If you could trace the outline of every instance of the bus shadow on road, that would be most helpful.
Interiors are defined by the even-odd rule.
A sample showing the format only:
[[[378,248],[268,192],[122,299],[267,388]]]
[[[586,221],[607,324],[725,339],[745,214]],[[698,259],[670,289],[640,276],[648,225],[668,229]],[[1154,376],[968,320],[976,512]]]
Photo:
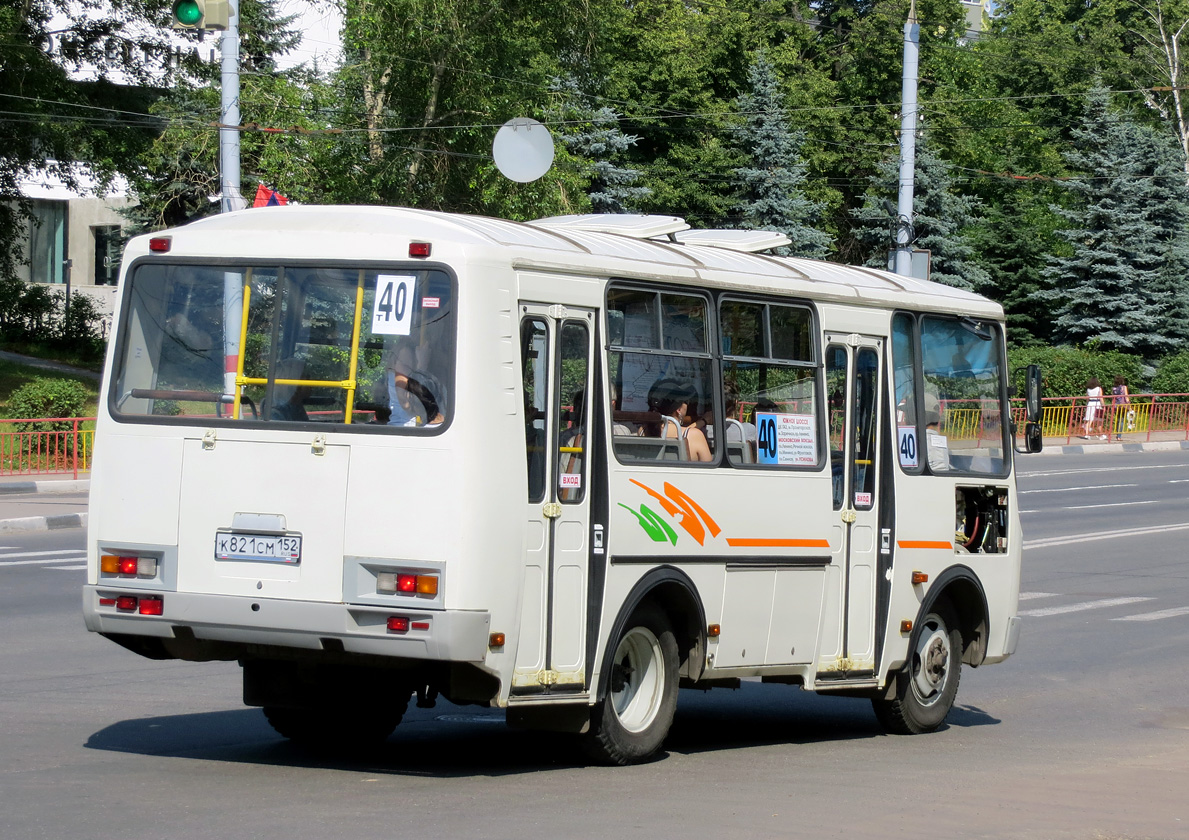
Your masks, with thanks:
[[[575,736],[509,729],[502,711],[478,707],[460,707],[441,700],[434,709],[410,708],[403,722],[385,743],[364,752],[337,754],[314,753],[282,738],[271,729],[260,710],[253,708],[133,719],[116,722],[92,735],[85,744],[88,749],[184,759],[445,778],[506,775],[584,767],[590,763]],[[885,735],[866,699],[826,697],[788,687],[746,683],[739,690],[681,691],[675,721],[659,758],[787,744],[816,744],[878,738]],[[954,708],[942,730],[997,724],[998,720],[975,706],[959,705]]]

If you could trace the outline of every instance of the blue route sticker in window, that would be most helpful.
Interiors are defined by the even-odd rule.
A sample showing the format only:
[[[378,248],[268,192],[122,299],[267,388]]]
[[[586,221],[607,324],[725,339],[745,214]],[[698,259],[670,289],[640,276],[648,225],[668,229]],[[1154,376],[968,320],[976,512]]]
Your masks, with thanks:
[[[898,456],[901,467],[908,469],[915,469],[919,467],[919,457],[916,430],[915,426],[898,426]]]
[[[389,275],[379,274],[376,279],[376,288],[371,331],[373,335],[383,334],[390,335],[410,335],[416,279],[413,275]]]
[[[771,413],[756,413],[757,437],[757,461],[761,464],[788,466],[813,466],[817,465],[816,430],[815,418],[811,415]]]

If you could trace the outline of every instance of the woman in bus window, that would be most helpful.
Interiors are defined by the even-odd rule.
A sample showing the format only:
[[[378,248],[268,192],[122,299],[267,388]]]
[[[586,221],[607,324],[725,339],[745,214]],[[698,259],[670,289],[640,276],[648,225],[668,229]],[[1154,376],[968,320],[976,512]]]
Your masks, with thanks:
[[[667,379],[658,381],[652,388],[649,398],[650,408],[664,417],[672,418],[676,423],[663,421],[658,436],[666,438],[680,437],[684,441],[689,461],[709,462],[714,458],[705,434],[695,425],[686,426],[684,422],[690,405],[696,398],[696,390],[691,386]]]

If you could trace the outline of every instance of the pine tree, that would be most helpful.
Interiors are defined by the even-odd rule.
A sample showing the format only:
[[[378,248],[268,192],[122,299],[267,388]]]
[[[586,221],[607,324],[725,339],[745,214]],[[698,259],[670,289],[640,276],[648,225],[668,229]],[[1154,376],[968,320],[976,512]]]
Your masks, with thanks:
[[[1089,93],[1082,123],[1072,134],[1075,145],[1064,155],[1070,166],[1085,175],[1065,181],[1071,199],[1069,207],[1055,208],[1069,225],[1057,233],[1072,249],[1069,256],[1051,257],[1045,274],[1053,287],[1040,295],[1057,302],[1055,326],[1057,338],[1076,344],[1092,342],[1105,349],[1127,350],[1151,356],[1174,350],[1184,339],[1185,294],[1181,288],[1189,270],[1186,226],[1189,222],[1189,196],[1179,155],[1165,136],[1111,108],[1109,91],[1098,86]]]
[[[832,237],[812,226],[820,221],[822,205],[806,196],[807,165],[801,154],[805,138],[805,131],[791,130],[782,99],[779,79],[774,67],[764,53],[760,52],[749,70],[750,91],[736,98],[735,107],[744,119],[736,134],[736,142],[744,151],[749,164],[733,170],[739,186],[737,213],[739,227],[785,233],[793,241],[789,247],[778,249],[781,254],[805,257],[824,257],[829,251]]]
[[[595,107],[581,91],[579,84],[572,76],[554,82],[554,89],[562,94],[563,102],[558,116],[571,127],[560,134],[559,138],[571,154],[588,162],[590,183],[587,192],[593,213],[625,213],[651,194],[650,188],[635,185],[642,173],[638,170],[616,164],[639,138],[624,133],[620,127],[620,115],[609,107]]]
[[[990,282],[987,272],[974,261],[974,247],[965,231],[979,220],[980,203],[976,197],[959,194],[949,164],[934,151],[924,133],[918,133],[915,153],[912,248],[930,251],[931,281],[962,288],[981,290]],[[857,223],[852,233],[867,256],[866,265],[886,268],[889,248],[894,247],[894,209],[897,198],[899,163],[897,154],[882,161],[864,197],[863,206],[851,211]]]

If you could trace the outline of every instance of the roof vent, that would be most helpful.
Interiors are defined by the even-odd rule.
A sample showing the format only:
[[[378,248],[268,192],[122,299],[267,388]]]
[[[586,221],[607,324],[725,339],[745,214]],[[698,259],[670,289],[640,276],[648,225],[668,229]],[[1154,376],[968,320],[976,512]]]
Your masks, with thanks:
[[[536,226],[566,230],[576,230],[601,233],[611,233],[638,239],[646,239],[667,236],[689,230],[690,226],[681,218],[669,216],[633,214],[583,214],[551,217],[535,220],[529,223]]]
[[[682,244],[707,246],[751,253],[756,253],[792,244],[791,239],[783,233],[764,230],[720,229],[692,229],[676,234],[675,239]]]

